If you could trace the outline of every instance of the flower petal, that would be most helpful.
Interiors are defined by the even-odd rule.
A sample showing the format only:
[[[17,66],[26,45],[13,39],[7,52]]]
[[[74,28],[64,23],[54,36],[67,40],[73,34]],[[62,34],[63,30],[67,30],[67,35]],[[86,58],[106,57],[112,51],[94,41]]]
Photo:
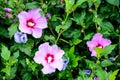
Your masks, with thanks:
[[[46,63],[44,59],[45,57],[45,52],[43,51],[38,51],[35,53],[34,60],[35,62],[39,64],[45,64]]]
[[[42,10],[39,8],[35,9],[32,9],[28,11],[28,14],[32,16],[32,18],[36,20],[37,19],[41,17],[40,13],[38,13]]]
[[[62,58],[63,54],[64,56],[64,51],[60,49],[59,49],[57,45],[53,45],[53,47],[52,45],[50,49],[49,47],[49,52],[53,54],[55,57],[55,59],[59,59]]]
[[[103,48],[111,44],[111,41],[107,39],[103,39],[101,42],[101,43],[103,46]]]
[[[42,72],[45,74],[52,74],[50,73],[55,72],[55,68],[53,68],[48,65],[47,65],[43,67]]]
[[[98,33],[96,33],[93,37],[92,41],[96,41],[97,42],[101,40],[102,38],[102,34]]]
[[[45,17],[41,16],[39,19],[35,20],[36,24],[35,28],[36,27],[42,29],[49,27],[47,25],[47,21]]]
[[[56,68],[60,71],[61,70],[63,69],[63,60],[61,59],[57,59],[59,60],[55,59],[53,63],[50,64],[51,67]]]
[[[42,29],[36,28],[32,29],[33,33],[32,32],[33,37],[38,38],[40,38],[42,35]]]

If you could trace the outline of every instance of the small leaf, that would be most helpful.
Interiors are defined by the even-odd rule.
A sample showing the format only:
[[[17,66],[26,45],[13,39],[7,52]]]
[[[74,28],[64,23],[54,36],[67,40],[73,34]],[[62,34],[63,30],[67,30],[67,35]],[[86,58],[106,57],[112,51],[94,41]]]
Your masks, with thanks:
[[[17,31],[18,24],[15,24],[15,23],[11,25],[8,29],[10,38],[12,38],[12,37]]]
[[[91,33],[87,34],[84,38],[84,40],[89,40],[93,37],[94,33]]]
[[[12,55],[16,58],[20,57],[19,56],[19,51],[17,51]]]
[[[75,39],[72,41],[74,45],[77,45],[83,41],[79,39]]]
[[[75,58],[74,52],[75,50],[75,46],[72,46],[69,51],[69,55],[68,55],[71,60],[74,58]]]
[[[100,21],[102,22],[98,25],[102,28],[102,31],[114,32],[114,26],[108,21]]]
[[[76,5],[79,6],[86,1],[88,0],[77,0]]]
[[[2,46],[1,51],[2,49],[1,54],[2,58],[6,60],[9,60],[10,56],[10,52],[6,46],[2,45],[0,46]]]
[[[0,70],[10,76],[11,67],[10,66],[6,66],[6,68],[2,68],[4,69]]]
[[[101,48],[95,47],[94,50],[95,50],[97,54],[97,58],[101,58],[102,56],[103,49]]]
[[[112,51],[116,46],[116,44],[114,44],[112,45],[106,46],[103,51],[103,55],[107,55],[111,53]]]
[[[39,3],[37,2],[30,2],[32,3],[27,3],[26,5],[26,9],[30,9],[37,8],[39,7]]]
[[[114,72],[110,74],[109,79],[110,80],[115,80],[117,74],[119,70],[120,69],[115,70]]]
[[[108,60],[105,60],[101,62],[101,66],[104,67],[106,67],[112,65],[114,64],[112,62]]]
[[[96,72],[95,70],[96,74],[95,72],[96,76],[99,76],[97,77],[101,80],[106,80],[107,76],[107,72],[101,68],[97,68]]]
[[[75,2],[75,0],[65,0],[65,9],[67,13],[70,13],[73,6]]]
[[[110,4],[111,4],[115,6],[119,6],[119,0],[105,0]]]

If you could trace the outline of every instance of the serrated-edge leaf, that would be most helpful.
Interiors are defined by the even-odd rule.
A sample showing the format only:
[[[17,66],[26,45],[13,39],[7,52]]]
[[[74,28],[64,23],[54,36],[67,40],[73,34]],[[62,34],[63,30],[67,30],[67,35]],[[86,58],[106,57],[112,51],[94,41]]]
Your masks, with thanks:
[[[18,24],[15,24],[15,23],[11,25],[8,29],[10,38],[12,38],[13,35],[17,32],[17,28]]]
[[[108,60],[105,60],[101,62],[101,66],[104,67],[105,67],[109,66],[113,64],[112,62]]]
[[[2,44],[1,47],[2,45],[1,51],[1,55],[3,59],[8,60],[9,60],[10,56],[10,52],[7,47]]]
[[[110,80],[115,80],[117,74],[119,70],[120,69],[116,70],[112,73],[110,74],[109,79]]]

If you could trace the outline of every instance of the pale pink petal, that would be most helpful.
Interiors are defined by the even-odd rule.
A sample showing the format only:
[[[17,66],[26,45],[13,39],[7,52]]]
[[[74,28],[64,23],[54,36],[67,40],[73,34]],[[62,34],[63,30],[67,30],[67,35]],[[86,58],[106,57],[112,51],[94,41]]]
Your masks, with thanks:
[[[41,14],[39,12],[42,10],[39,8],[35,9],[32,9],[28,11],[29,15],[33,16],[31,17],[35,19],[33,20],[35,20],[41,17]]]
[[[45,74],[50,74],[54,72],[55,72],[55,68],[51,67],[48,65],[47,65],[43,67],[42,72]]]
[[[45,17],[41,16],[41,17],[36,20],[35,19],[36,25],[35,27],[42,29],[49,27],[47,25],[47,21]]]
[[[41,50],[42,49],[43,51],[43,49],[47,51],[45,52],[49,51],[47,49],[50,47],[48,42],[44,42],[46,43],[41,44],[38,49]]]
[[[96,54],[95,50],[93,50],[91,56],[97,56],[97,52]]]
[[[24,11],[22,11],[22,12],[18,14],[19,21],[23,22],[22,21],[24,22],[29,19],[30,15],[28,13]]]
[[[57,59],[59,60],[55,59],[53,63],[50,64],[51,67],[56,68],[60,71],[61,69],[62,71],[63,65],[63,60],[61,59]]]
[[[32,29],[33,34],[32,32],[32,34],[34,38],[40,38],[42,35],[42,29],[36,28]]]
[[[20,23],[19,27],[20,31],[28,34],[32,34],[32,31],[30,27],[29,29],[26,25],[26,22],[29,17],[27,12],[24,11],[20,13],[19,12],[18,16]]]
[[[45,54],[43,50],[43,53],[42,51],[38,51],[35,53],[34,60],[35,62],[39,64],[45,64],[46,63],[44,59]]]
[[[94,47],[96,47],[98,43],[93,41],[87,41],[87,46],[88,46],[90,51],[93,51],[94,49]]]
[[[31,28],[28,28],[25,24],[21,24],[20,22],[19,29],[20,31],[28,34],[32,34],[32,32]]]
[[[94,41],[99,42],[102,38],[102,34],[98,33],[96,33],[93,37],[92,41]]]
[[[107,39],[103,39],[101,42],[101,43],[103,46],[103,48],[111,44],[111,41]]]

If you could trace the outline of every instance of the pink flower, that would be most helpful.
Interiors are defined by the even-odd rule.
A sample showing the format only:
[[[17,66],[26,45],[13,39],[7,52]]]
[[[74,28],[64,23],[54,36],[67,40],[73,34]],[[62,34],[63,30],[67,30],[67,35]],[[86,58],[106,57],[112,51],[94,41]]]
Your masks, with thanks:
[[[40,38],[42,35],[42,29],[47,28],[47,22],[46,18],[39,14],[41,13],[38,13],[42,10],[38,8],[39,9],[32,9],[27,12],[23,11],[22,12],[18,14],[18,16],[20,23],[19,27],[20,31],[28,34],[32,34],[32,36],[36,38]]]
[[[4,11],[9,12],[13,9],[9,8],[5,7],[7,8],[4,8]]]
[[[103,38],[102,34],[98,33],[96,33],[93,37],[91,41],[87,41],[87,46],[88,46],[90,51],[92,52],[91,56],[97,56],[95,51],[94,48],[95,47],[101,48],[105,48],[107,46],[111,44],[111,41],[107,39]]]
[[[35,53],[34,60],[36,63],[44,65],[43,66],[42,72],[45,74],[49,74],[53,72],[55,72],[56,69],[60,70],[59,71],[63,69],[63,63],[64,65],[62,57],[64,53],[64,51],[60,49],[59,49],[57,45],[50,46],[48,42],[44,43],[39,46],[39,50]]]

